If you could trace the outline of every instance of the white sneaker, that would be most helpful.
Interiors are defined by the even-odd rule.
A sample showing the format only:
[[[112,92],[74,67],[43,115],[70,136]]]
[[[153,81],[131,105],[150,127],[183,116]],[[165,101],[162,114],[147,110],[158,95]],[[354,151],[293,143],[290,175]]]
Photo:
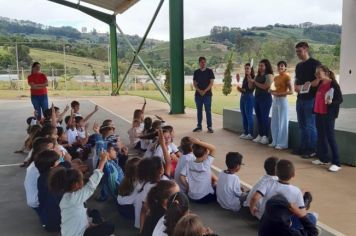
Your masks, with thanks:
[[[275,149],[278,150],[283,150],[288,148],[284,148],[282,147],[277,145],[276,147],[275,145]]]
[[[262,138],[259,134],[255,139],[251,140],[254,142],[259,143],[261,140]]]
[[[340,170],[342,168],[339,166],[335,165],[331,165],[329,169],[329,171],[334,172],[336,172]]]
[[[260,141],[260,143],[264,145],[269,144],[269,140],[267,136],[263,136]]]
[[[247,135],[246,136],[243,132],[239,137],[241,138],[239,139],[245,139]]]
[[[245,139],[248,140],[252,140],[253,138],[254,137],[250,134],[249,134],[245,136]]]
[[[273,148],[277,146],[273,143],[271,143],[267,146]]]
[[[317,160],[312,161],[312,164],[317,165],[327,165],[328,163],[321,162],[318,158]]]

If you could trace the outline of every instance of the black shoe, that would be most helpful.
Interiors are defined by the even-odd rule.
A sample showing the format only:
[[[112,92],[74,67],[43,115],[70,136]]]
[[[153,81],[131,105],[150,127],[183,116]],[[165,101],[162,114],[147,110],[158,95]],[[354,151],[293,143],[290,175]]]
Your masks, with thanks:
[[[309,192],[305,192],[303,198],[304,200],[304,204],[306,208],[306,210],[309,210],[311,203],[313,199],[311,193]]]
[[[202,128],[200,127],[196,127],[195,130],[194,128],[192,132],[201,132],[202,130]]]
[[[208,127],[208,133],[214,133],[213,129],[210,127]]]
[[[312,153],[304,155],[301,157],[304,159],[313,159],[317,158],[317,157],[316,153]]]
[[[302,156],[306,154],[306,152],[300,149],[294,149],[291,153],[291,154],[296,155]]]

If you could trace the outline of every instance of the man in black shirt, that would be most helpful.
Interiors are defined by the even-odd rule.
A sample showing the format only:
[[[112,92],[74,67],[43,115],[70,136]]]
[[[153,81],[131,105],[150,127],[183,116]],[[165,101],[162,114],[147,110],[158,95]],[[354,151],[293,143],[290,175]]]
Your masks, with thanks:
[[[296,53],[301,62],[297,64],[295,74],[295,90],[298,94],[296,106],[297,116],[299,126],[300,130],[300,145],[299,149],[295,150],[295,154],[301,155],[305,158],[310,158],[315,157],[316,150],[317,134],[315,123],[315,116],[313,111],[314,107],[314,102],[317,88],[310,86],[312,81],[316,79],[315,75],[316,69],[321,63],[314,59],[309,56],[309,45],[305,42],[299,42],[296,46]]]
[[[206,57],[199,57],[199,70],[194,71],[193,80],[194,88],[196,89],[195,96],[195,101],[197,109],[197,122],[198,120],[197,127],[192,132],[198,132],[202,131],[202,110],[204,104],[206,115],[208,133],[213,133],[212,124],[211,109],[212,93],[211,89],[215,78],[214,74],[212,70],[206,67]]]

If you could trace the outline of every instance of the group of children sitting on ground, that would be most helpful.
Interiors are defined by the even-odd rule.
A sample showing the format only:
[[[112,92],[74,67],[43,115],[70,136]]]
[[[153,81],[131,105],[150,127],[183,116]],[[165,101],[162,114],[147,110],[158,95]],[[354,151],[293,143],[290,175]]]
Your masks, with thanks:
[[[29,120],[28,136],[22,149],[16,152],[30,152],[23,165],[26,166],[25,188],[28,206],[35,210],[44,229],[50,232],[61,232],[62,236],[95,235],[112,235],[115,230],[114,224],[105,221],[98,210],[92,209],[87,205],[87,201],[98,188],[96,200],[103,202],[111,198],[116,202],[116,211],[136,228],[141,236],[175,236],[192,235],[196,236],[215,235],[210,228],[205,227],[198,216],[190,212],[190,202],[201,204],[216,202],[223,208],[236,212],[248,207],[252,215],[260,219],[259,235],[319,235],[316,226],[317,217],[316,213],[307,213],[312,199],[310,192],[304,192],[289,183],[296,173],[292,162],[274,157],[267,158],[264,164],[265,174],[249,192],[242,187],[237,173],[243,164],[243,156],[238,152],[227,152],[225,161],[227,168],[216,176],[211,169],[213,161],[216,156],[216,146],[192,137],[183,137],[178,148],[174,143],[174,129],[157,116],[155,120],[149,117],[144,117],[145,102],[142,109],[135,110],[132,125],[128,132],[130,143],[128,148],[121,142],[112,120],[104,120],[101,126],[95,121],[90,131],[88,120],[98,109],[97,105],[93,112],[84,118],[79,114],[80,103],[74,100],[71,105],[71,115],[64,117],[70,107],[66,107],[62,113],[53,105],[45,113],[42,121]]]

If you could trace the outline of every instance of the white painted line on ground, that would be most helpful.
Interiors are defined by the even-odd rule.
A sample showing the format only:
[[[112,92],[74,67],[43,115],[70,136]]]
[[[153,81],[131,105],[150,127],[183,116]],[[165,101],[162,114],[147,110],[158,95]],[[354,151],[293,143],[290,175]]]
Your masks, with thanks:
[[[336,236],[345,236],[345,235],[333,228],[319,221],[318,220],[317,225],[326,231]],[[108,112],[129,123],[130,125],[131,123],[131,121],[130,121],[107,108],[103,107],[100,105],[89,99],[88,101],[96,105],[97,105]],[[253,187],[249,184],[241,180],[240,179],[241,184],[250,189]],[[213,165],[212,164],[212,169],[217,172],[219,172],[223,170],[219,168]]]
[[[111,110],[100,105],[96,103],[90,99],[88,99],[88,101],[94,104],[99,106],[100,107],[104,110],[114,115],[127,122],[130,124],[132,124],[130,123],[132,122],[127,119],[116,113]]]
[[[9,167],[14,166],[18,166],[24,163],[16,163],[14,164],[6,164],[0,165],[0,169],[2,167]]]

